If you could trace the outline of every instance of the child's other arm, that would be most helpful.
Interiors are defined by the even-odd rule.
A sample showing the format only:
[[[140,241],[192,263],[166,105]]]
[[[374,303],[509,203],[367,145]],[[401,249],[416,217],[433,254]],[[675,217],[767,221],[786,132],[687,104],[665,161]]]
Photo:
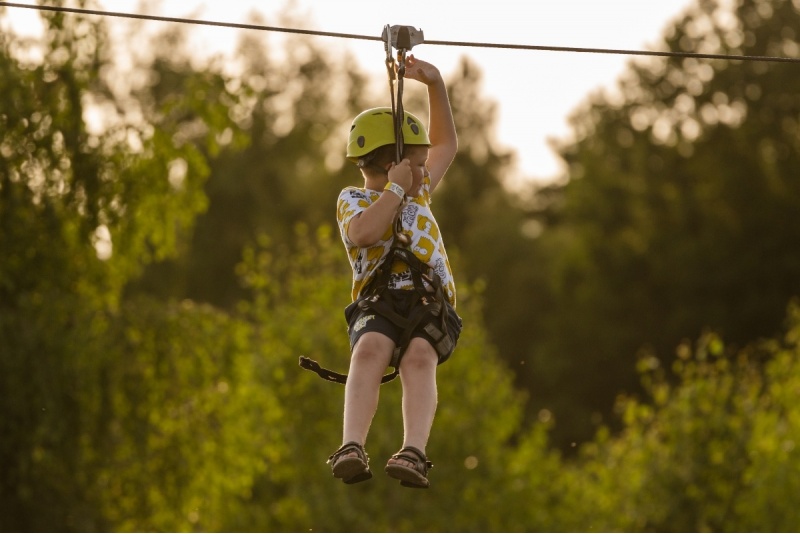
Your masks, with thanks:
[[[431,64],[410,55],[407,59],[406,66],[406,77],[417,80],[426,85],[428,90],[430,119],[429,134],[432,146],[430,147],[427,165],[430,175],[432,191],[439,183],[455,157],[458,146],[457,136],[445,83],[438,69]]]

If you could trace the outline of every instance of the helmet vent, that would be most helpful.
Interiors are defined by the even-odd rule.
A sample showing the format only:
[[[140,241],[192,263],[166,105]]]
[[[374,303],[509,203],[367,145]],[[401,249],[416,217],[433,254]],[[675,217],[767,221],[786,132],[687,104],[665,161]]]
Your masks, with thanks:
[[[365,137],[363,136],[359,136],[357,139],[357,143],[360,148],[363,148],[365,145]]]

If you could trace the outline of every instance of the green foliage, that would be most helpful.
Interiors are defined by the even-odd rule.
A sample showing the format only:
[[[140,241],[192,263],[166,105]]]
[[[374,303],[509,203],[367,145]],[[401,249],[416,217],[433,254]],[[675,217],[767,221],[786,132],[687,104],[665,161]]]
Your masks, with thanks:
[[[99,508],[92,514],[114,530],[137,531],[214,531],[223,528],[223,518],[236,513],[236,499],[249,496],[254,477],[268,469],[267,462],[285,453],[263,428],[279,419],[280,413],[272,395],[263,388],[252,371],[262,360],[250,350],[250,327],[209,308],[186,304],[164,306],[161,302],[138,299],[127,304],[104,339],[103,356],[92,358],[92,369],[82,370],[84,385],[80,412],[88,432],[81,438],[82,450],[91,455],[78,471],[87,475],[87,490]]]
[[[349,118],[363,105],[358,72],[342,75],[308,40],[291,41],[286,65],[267,58],[262,42],[244,41],[242,78],[224,74],[219,63],[198,70],[177,51],[184,38],[179,32],[162,37],[174,54],[144,65],[130,95],[114,87],[103,24],[76,16],[46,15],[45,62],[26,62],[30,44],[0,34],[0,461],[0,529],[12,531],[797,531],[800,517],[792,497],[800,491],[800,304],[790,305],[783,335],[776,335],[785,305],[797,288],[797,208],[797,84],[786,66],[676,61],[633,65],[619,103],[598,97],[575,117],[576,142],[562,148],[571,168],[571,182],[538,192],[531,207],[514,200],[501,184],[509,158],[491,145],[492,104],[480,98],[480,74],[465,60],[450,87],[462,148],[435,201],[457,274],[464,330],[454,357],[439,369],[439,408],[428,450],[435,465],[430,491],[410,491],[382,475],[383,464],[402,442],[399,382],[385,384],[368,444],[375,478],[352,488],[332,478],[325,460],[340,443],[343,389],[297,367],[300,353],[344,372],[349,359],[343,308],[349,303],[350,272],[341,242],[331,226],[335,193],[358,175],[334,156]],[[742,32],[730,28],[711,2],[703,2],[666,36],[672,49],[719,47],[733,52],[775,54],[795,43],[793,3],[745,1],[736,5]],[[85,119],[99,108],[109,114],[109,128],[98,129]],[[562,456],[551,443],[577,452]]]
[[[248,478],[261,469],[257,453],[239,456],[236,449],[260,452],[263,442],[248,435],[247,413],[257,407],[259,418],[271,416],[266,396],[254,394],[242,367],[248,327],[205,308],[121,297],[124,285],[149,261],[172,254],[206,200],[200,188],[208,166],[198,145],[174,142],[181,123],[165,119],[162,124],[132,124],[115,114],[112,127],[97,134],[85,122],[86,111],[111,99],[106,78],[104,27],[84,18],[49,15],[43,49],[48,60],[37,65],[23,61],[30,45],[0,35],[0,154],[0,244],[4,257],[0,270],[0,372],[1,380],[0,461],[4,467],[1,517],[4,530],[188,529],[194,520],[214,528],[213,518],[232,495],[248,490]],[[212,114],[216,106],[187,97],[162,115],[167,117],[182,105]],[[181,161],[181,183],[169,178],[167,168]],[[201,506],[213,512],[208,518],[195,515]]]
[[[327,382],[297,368],[297,354],[306,354],[327,367],[346,371],[349,359],[344,308],[350,299],[350,272],[343,246],[329,227],[322,227],[314,234],[303,226],[296,229],[295,238],[305,245],[289,255],[287,246],[263,240],[260,248],[249,250],[241,270],[256,297],[244,310],[259,327],[260,339],[278,365],[272,376],[264,377],[290,412],[281,424],[281,434],[286,449],[294,452],[293,460],[281,469],[267,472],[251,505],[258,529],[290,530],[377,531],[394,530],[427,531],[483,531],[507,529],[509,504],[496,489],[503,484],[510,441],[520,429],[522,404],[511,384],[511,376],[488,343],[480,322],[480,295],[464,285],[459,295],[459,311],[467,325],[454,357],[439,369],[439,409],[428,449],[436,466],[432,473],[435,490],[425,495],[409,491],[382,475],[383,464],[402,444],[402,424],[400,408],[400,384],[394,381],[382,387],[381,402],[367,445],[376,478],[365,484],[349,487],[332,478],[324,459],[340,445],[344,388]],[[481,515],[442,514],[442,510],[465,510],[471,508],[485,510]],[[235,523],[232,530],[246,527]],[[264,509],[266,494],[270,505]]]
[[[544,265],[542,311],[534,317],[530,382],[544,395],[540,402],[557,413],[560,442],[582,441],[592,433],[592,419],[608,421],[617,394],[639,392],[634,363],[641,351],[652,351],[667,364],[674,359],[673,347],[709,328],[722,334],[738,347],[756,339],[775,335],[788,300],[800,293],[800,263],[793,250],[800,239],[800,226],[789,223],[800,208],[800,188],[796,179],[800,153],[796,129],[800,103],[800,87],[793,67],[778,63],[699,61],[689,57],[634,62],[619,83],[619,96],[596,95],[572,117],[576,140],[559,149],[569,165],[570,181],[546,192],[542,218],[546,226],[536,246]],[[781,55],[797,46],[797,5],[787,1],[759,2],[741,0],[728,15],[720,2],[700,1],[667,31],[664,46],[672,50],[758,55]]]
[[[237,57],[243,73],[239,78],[226,80],[218,76],[211,81],[218,92],[232,102],[226,110],[235,121],[219,125],[216,131],[226,130],[237,140],[210,154],[210,175],[204,190],[211,200],[207,210],[198,217],[195,229],[183,255],[151,267],[137,289],[206,302],[231,310],[240,299],[249,297],[236,276],[235,269],[247,247],[253,246],[261,234],[268,234],[273,240],[291,244],[294,226],[300,221],[313,227],[334,221],[335,198],[343,187],[361,179],[360,174],[343,156],[349,122],[365,106],[360,86],[365,82],[356,70],[338,68],[347,58],[332,59],[323,48],[307,38],[290,38],[284,46],[288,58],[280,62],[264,52],[270,48],[264,38],[246,37],[240,45]],[[181,35],[168,35],[172,42],[169,58],[158,59],[155,65],[157,81],[142,98],[158,102],[183,99],[182,87],[211,76],[192,69],[188,58],[175,53],[176,45],[180,51]]]
[[[674,368],[680,383],[671,387],[656,370],[645,373],[652,404],[628,400],[621,406],[625,416],[625,430],[617,440],[605,438],[583,450],[586,467],[601,474],[606,486],[616,488],[606,514],[596,514],[592,520],[598,530],[691,531],[793,531],[798,525],[797,509],[788,496],[795,487],[797,462],[794,441],[800,429],[796,415],[798,388],[798,307],[791,307],[789,330],[783,341],[764,342],[735,354],[726,349],[717,335],[707,334],[699,340],[693,357],[689,347],[683,346]],[[785,393],[778,401],[775,396],[775,389]]]
[[[512,161],[512,154],[498,150],[493,139],[497,105],[481,95],[482,74],[478,66],[464,57],[454,77],[447,84],[461,148],[435,196],[437,219],[447,240],[449,252],[459,259],[466,281],[484,286],[483,297],[485,305],[483,315],[491,343],[497,347],[501,357],[514,371],[516,384],[531,393],[531,397],[540,395],[540,389],[530,388],[530,366],[526,366],[530,345],[536,338],[531,330],[545,294],[543,274],[530,231],[531,209],[506,189],[505,179]]]

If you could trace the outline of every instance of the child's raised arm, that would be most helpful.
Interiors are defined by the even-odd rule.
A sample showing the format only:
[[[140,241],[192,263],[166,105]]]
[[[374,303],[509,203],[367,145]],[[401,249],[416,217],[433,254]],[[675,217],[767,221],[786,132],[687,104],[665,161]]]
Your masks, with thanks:
[[[427,165],[430,174],[431,186],[431,192],[438,185],[456,155],[458,144],[456,132],[446,88],[444,81],[438,69],[433,65],[410,55],[406,61],[405,77],[416,80],[426,85],[428,90],[430,122],[429,129],[429,135],[431,143]]]

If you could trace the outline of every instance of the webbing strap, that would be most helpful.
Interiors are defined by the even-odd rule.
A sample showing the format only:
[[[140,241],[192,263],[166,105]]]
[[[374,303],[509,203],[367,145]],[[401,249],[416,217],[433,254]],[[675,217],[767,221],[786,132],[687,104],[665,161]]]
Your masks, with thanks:
[[[404,118],[403,95],[403,85],[406,67],[405,62],[406,54],[413,46],[408,27],[397,27],[396,39],[392,43],[392,28],[387,24],[384,29],[386,60],[390,89],[395,139],[395,163],[401,163],[404,147],[404,141],[402,127]],[[397,50],[397,63],[395,71],[395,60],[391,52],[393,43]],[[395,80],[397,84],[395,100]]]
[[[399,164],[403,158],[404,146],[403,124],[405,116],[403,102],[403,86],[406,67],[405,63],[406,53],[412,46],[408,27],[399,27],[397,33],[395,42],[392,44],[392,28],[387,24],[384,29],[386,60],[391,102],[395,145],[395,163]],[[392,226],[393,234],[397,242],[407,246],[410,242],[408,237],[402,232],[401,214],[407,203],[407,198],[405,195],[396,212]],[[397,47],[397,63],[391,52],[393,44]],[[396,82],[396,97],[395,94],[395,80]]]
[[[341,374],[322,367],[316,361],[301,355],[299,361],[300,367],[315,372],[322,378],[329,381],[342,384],[345,384],[347,379],[347,375]],[[381,383],[385,383],[390,381],[397,377],[399,373],[399,367],[396,367],[394,371],[382,377]]]

